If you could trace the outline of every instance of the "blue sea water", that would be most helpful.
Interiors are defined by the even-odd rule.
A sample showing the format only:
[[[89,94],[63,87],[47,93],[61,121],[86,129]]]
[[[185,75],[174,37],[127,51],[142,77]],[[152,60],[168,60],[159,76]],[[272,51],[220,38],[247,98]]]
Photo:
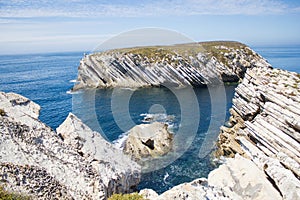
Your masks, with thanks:
[[[54,129],[58,127],[64,120],[69,112],[73,112],[77,115],[92,128],[99,131],[109,140],[114,142],[121,140],[125,132],[135,124],[148,123],[144,121],[154,119],[167,122],[175,133],[183,127],[189,127],[187,124],[181,123],[183,117],[180,102],[174,92],[167,88],[156,88],[140,89],[133,91],[129,89],[117,92],[113,90],[89,90],[71,94],[66,93],[72,88],[74,83],[70,80],[76,79],[79,62],[84,53],[80,52],[74,52],[72,53],[57,53],[22,55],[10,55],[0,56],[0,91],[18,93],[27,97],[38,103],[41,107],[40,119]],[[198,88],[194,90],[197,100],[200,119],[199,123],[194,115],[187,113],[190,121],[200,124],[196,134],[187,149],[183,152],[182,156],[169,165],[158,170],[148,172],[143,174],[140,188],[153,188],[158,192],[162,192],[175,185],[184,182],[192,180],[199,177],[204,177],[216,166],[211,161],[209,156],[199,157],[201,145],[206,142],[208,132],[218,133],[219,127],[224,121],[223,117],[218,118],[212,111],[212,109],[225,101],[225,118],[228,117],[228,110],[231,106],[231,101],[234,91],[235,85],[225,86],[225,92],[226,96],[217,99],[221,101],[211,101],[211,92],[206,88]],[[264,57],[275,67],[297,72],[300,73],[300,47],[254,47],[252,48]],[[193,99],[190,96],[186,96],[186,101],[191,103]],[[218,92],[218,88],[214,88],[213,91]],[[129,115],[132,121],[127,121]],[[207,141],[210,146],[212,141]]]
[[[300,73],[300,46],[285,46],[283,47],[253,47],[252,49],[254,50],[262,56],[267,59],[268,62],[275,68],[285,69],[286,70],[295,72]]]
[[[52,128],[58,127],[72,110],[72,96],[66,93],[66,91],[70,90],[74,84],[69,81],[77,78],[77,68],[79,61],[82,57],[83,53],[60,53],[42,54],[20,55],[5,55],[0,56],[0,91],[18,93],[29,98],[41,106],[40,119]]]

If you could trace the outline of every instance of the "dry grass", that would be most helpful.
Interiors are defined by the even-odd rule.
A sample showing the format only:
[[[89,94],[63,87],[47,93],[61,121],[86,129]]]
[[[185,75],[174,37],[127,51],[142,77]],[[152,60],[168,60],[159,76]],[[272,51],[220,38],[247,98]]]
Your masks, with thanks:
[[[27,196],[19,194],[16,194],[8,192],[5,190],[4,189],[1,185],[0,188],[0,200],[30,200],[31,198]]]
[[[129,194],[115,194],[111,196],[108,200],[145,200],[142,195],[140,195],[137,193],[133,193]]]

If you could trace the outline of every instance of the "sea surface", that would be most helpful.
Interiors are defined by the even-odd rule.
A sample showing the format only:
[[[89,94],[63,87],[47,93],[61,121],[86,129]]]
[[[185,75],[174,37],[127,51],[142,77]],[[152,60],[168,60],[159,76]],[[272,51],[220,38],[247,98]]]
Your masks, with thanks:
[[[18,93],[27,97],[39,104],[41,108],[40,119],[54,129],[61,124],[70,112],[74,112],[78,116],[93,129],[98,131],[111,142],[120,147],[126,136],[127,131],[134,125],[158,121],[169,123],[169,130],[180,136],[182,141],[190,141],[184,144],[178,143],[183,146],[177,159],[151,170],[147,170],[143,173],[140,188],[151,188],[160,193],[175,185],[201,177],[207,177],[208,173],[217,166],[212,160],[209,153],[218,133],[220,125],[224,124],[229,116],[228,110],[231,106],[231,101],[236,85],[227,85],[222,88],[198,88],[192,91],[188,90],[173,90],[169,88],[151,88],[134,90],[128,89],[115,90],[111,89],[103,90],[89,90],[73,93],[68,92],[72,87],[77,76],[77,68],[84,52],[73,52],[69,53],[56,53],[21,55],[0,55],[0,91]],[[251,47],[257,52],[267,59],[275,67],[300,73],[300,47]],[[192,107],[184,107],[185,103]]]

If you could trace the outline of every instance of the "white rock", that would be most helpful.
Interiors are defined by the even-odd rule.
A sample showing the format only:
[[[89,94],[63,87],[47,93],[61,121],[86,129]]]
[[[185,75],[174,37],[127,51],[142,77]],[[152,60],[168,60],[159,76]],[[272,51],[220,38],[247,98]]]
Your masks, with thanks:
[[[124,192],[131,192],[138,183],[140,176],[140,167],[120,151],[104,140],[99,133],[92,131],[75,116],[71,113],[62,126],[59,128],[60,134],[55,133],[53,130],[38,120],[38,116],[39,106],[22,96],[10,93],[0,93],[0,109],[5,110],[5,116],[0,115],[0,182],[6,182],[5,188],[17,192],[21,192],[42,199],[60,198],[67,199],[105,199],[114,193]]]
[[[248,199],[267,200],[267,199],[271,200],[282,199],[279,193],[268,180],[265,174],[250,160],[246,159],[242,157],[237,154],[234,159],[227,159],[226,164],[221,165],[219,168],[211,172],[208,177],[208,181],[209,185],[221,188],[225,191],[225,193],[233,199],[239,199],[244,200]]]

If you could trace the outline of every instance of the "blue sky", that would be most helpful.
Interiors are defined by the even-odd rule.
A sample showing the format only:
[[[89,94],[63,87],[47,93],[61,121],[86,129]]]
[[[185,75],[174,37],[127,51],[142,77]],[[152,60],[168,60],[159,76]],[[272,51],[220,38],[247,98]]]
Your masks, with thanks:
[[[0,54],[50,52],[73,51],[90,51],[107,39],[122,32],[138,28],[149,27],[165,28],[177,31],[184,34],[197,41],[214,40],[236,40],[252,46],[259,46],[268,45],[276,46],[296,44],[300,46],[300,0],[287,1],[279,0],[165,0],[135,0],[131,1],[111,0],[94,1],[88,0],[39,0],[35,1],[17,0],[0,0]]]

